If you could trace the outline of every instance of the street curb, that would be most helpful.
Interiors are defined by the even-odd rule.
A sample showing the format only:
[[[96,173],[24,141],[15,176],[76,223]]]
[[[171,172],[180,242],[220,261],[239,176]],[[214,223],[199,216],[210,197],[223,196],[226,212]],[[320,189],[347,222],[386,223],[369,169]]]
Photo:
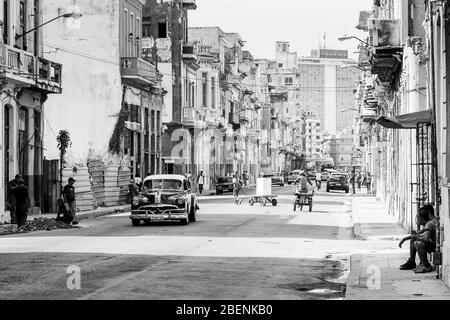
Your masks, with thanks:
[[[81,213],[77,214],[77,218],[79,221],[83,220],[94,219],[100,217],[109,215],[117,213],[125,212],[130,207],[128,206],[124,206],[120,207],[116,207],[108,209],[103,210],[100,212],[93,212]]]
[[[367,238],[363,235],[362,226],[360,223],[354,223],[353,226],[354,233],[354,237],[358,240],[367,240]]]
[[[17,225],[13,225],[10,224],[6,225],[0,225],[0,235],[9,234],[13,234],[18,230]]]

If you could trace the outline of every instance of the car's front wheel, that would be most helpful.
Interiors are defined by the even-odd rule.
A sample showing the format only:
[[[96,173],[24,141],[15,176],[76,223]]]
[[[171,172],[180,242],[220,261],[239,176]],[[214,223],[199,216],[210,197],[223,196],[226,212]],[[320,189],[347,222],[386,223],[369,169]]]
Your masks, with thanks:
[[[136,227],[141,225],[141,220],[136,219],[132,219],[132,225]]]

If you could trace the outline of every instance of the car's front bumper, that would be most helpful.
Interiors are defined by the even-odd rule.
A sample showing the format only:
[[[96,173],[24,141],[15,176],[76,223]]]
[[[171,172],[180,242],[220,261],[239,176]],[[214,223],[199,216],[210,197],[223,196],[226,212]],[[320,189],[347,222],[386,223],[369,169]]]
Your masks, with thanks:
[[[181,209],[177,210],[167,210],[162,212],[160,211],[158,212],[150,210],[134,210],[131,212],[130,219],[135,220],[158,221],[177,221],[181,220],[188,219],[188,215],[185,210]]]
[[[335,190],[345,190],[349,189],[349,186],[343,185],[328,185],[328,189]]]

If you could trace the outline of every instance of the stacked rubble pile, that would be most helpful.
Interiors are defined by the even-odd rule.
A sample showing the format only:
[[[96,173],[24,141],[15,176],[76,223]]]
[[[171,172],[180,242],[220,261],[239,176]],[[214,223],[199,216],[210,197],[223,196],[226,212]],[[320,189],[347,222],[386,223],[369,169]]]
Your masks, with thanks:
[[[27,222],[26,225],[18,229],[18,232],[29,232],[44,231],[48,231],[66,229],[70,229],[79,228],[62,222],[63,221],[56,221],[55,219],[39,218],[38,218],[33,221]]]
[[[105,179],[105,206],[110,207],[119,206],[120,189],[118,185],[119,165],[118,167],[113,165],[106,167],[104,179]]]

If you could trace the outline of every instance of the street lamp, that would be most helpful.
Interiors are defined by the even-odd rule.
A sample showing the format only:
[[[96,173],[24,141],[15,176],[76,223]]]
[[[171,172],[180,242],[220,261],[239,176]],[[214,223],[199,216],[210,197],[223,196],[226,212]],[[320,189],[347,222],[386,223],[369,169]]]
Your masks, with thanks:
[[[355,36],[344,36],[337,39],[340,41],[344,41],[352,39],[355,39],[359,41],[367,46],[369,46],[369,43],[366,42]]]
[[[82,13],[78,12],[70,12],[72,13],[67,13],[56,17],[34,28],[20,35],[16,35],[16,40],[23,37],[28,34],[50,23],[58,19],[63,18],[72,18],[76,20],[80,19],[82,17]]]

